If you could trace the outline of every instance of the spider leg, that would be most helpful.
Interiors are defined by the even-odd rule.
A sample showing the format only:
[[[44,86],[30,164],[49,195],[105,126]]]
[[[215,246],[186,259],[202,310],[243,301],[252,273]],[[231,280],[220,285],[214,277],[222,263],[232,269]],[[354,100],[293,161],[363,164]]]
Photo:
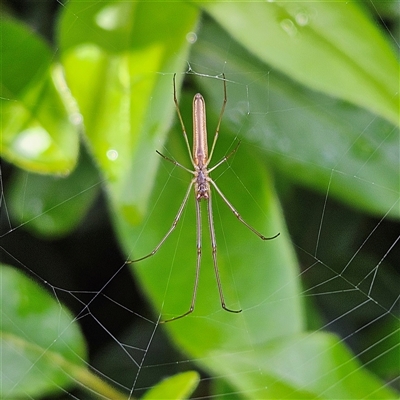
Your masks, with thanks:
[[[194,311],[197,293],[199,277],[200,272],[202,248],[202,240],[201,236],[202,231],[201,218],[201,214],[200,199],[196,199],[196,222],[197,230],[196,228],[197,257],[196,266],[195,279],[193,293],[190,307],[188,311],[183,314],[166,320],[160,321],[162,323],[173,321],[184,317],[190,314]]]
[[[279,233],[271,237],[267,237],[263,235],[245,221],[238,212],[229,201],[222,192],[213,180],[210,178],[209,180],[216,190],[221,197],[224,201],[241,223],[242,223],[250,230],[263,240],[271,240],[279,236],[281,234]]]
[[[194,180],[192,180],[188,188],[184,198],[176,216],[169,230],[168,231],[156,247],[148,254],[140,258],[133,260],[128,260],[127,259],[126,264],[128,264],[141,261],[154,255],[160,248],[173,231],[176,227],[179,221],[183,211],[186,205],[189,195],[190,192],[194,183]]]
[[[207,209],[210,234],[212,249],[212,253],[214,270],[216,278],[219,294],[222,308],[229,312],[235,313],[239,313],[243,310],[235,310],[229,309],[226,305],[223,293],[222,286],[219,273],[217,258],[217,249],[216,238],[213,219],[212,208],[211,191],[207,200]]]

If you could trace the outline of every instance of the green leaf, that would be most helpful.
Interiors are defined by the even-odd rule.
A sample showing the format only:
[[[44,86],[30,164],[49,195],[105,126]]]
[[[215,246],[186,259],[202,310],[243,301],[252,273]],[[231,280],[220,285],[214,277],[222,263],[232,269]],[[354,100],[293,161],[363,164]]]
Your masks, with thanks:
[[[60,304],[57,300],[17,270],[5,265],[0,265],[1,302],[0,306],[2,314],[0,323],[1,341],[0,346],[2,366],[0,372],[1,384],[0,397],[6,399],[35,398],[67,390],[78,383],[91,393],[97,393],[104,398],[121,399],[126,399],[126,395],[116,391],[86,368],[87,357],[84,339],[76,321],[65,307]]]
[[[390,399],[396,396],[385,384],[364,368],[349,351],[341,339],[323,332],[307,332],[298,270],[271,181],[255,149],[243,143],[231,162],[231,167],[222,166],[213,172],[213,177],[226,196],[246,220],[266,235],[281,232],[279,237],[269,242],[262,242],[235,218],[221,199],[214,193],[214,216],[218,246],[218,263],[227,306],[235,309],[243,308],[242,314],[232,314],[221,309],[212,263],[208,232],[204,231],[203,240],[202,264],[197,298],[194,312],[184,318],[165,324],[165,328],[181,351],[186,352],[213,376],[223,376],[234,390],[245,394],[249,398],[290,398],[294,399],[316,397],[331,399],[364,397]],[[188,310],[192,297],[196,258],[196,246],[193,199],[190,195],[188,207],[176,229],[155,255],[133,265],[133,269],[154,306],[156,315],[161,319],[179,315]],[[190,175],[167,164],[161,168],[157,179],[159,190],[155,190],[150,202],[155,207],[142,227],[124,231],[123,238],[127,251],[133,248],[135,257],[143,256],[151,251],[170,227],[187,187]],[[176,131],[167,146],[168,152],[181,162],[185,161],[185,147]],[[232,140],[221,135],[216,150],[216,161],[227,153]]]
[[[307,332],[300,335],[279,339],[263,345],[258,345],[245,351],[228,354],[214,353],[212,359],[207,361],[211,368],[227,377],[231,384],[241,392],[246,393],[248,398],[299,399],[319,398],[324,399],[358,399],[363,398],[383,400],[397,398],[397,394],[388,388],[363,366],[335,335],[323,332]],[[249,373],[241,379],[235,379],[245,371],[254,371],[258,373]]]
[[[1,350],[2,358],[1,381],[1,397],[9,399],[14,398],[43,396],[70,387],[74,384],[73,376],[68,375],[74,370],[82,369],[85,364],[86,352],[84,340],[76,322],[68,311],[50,295],[21,273],[14,269],[3,265],[0,270],[1,298]]]
[[[159,160],[154,154],[155,148],[163,143],[172,118],[173,105],[170,101],[172,74],[181,69],[186,61],[189,45],[185,35],[195,28],[198,11],[189,5],[177,2],[172,8],[169,3],[137,2],[119,2],[107,1],[95,3],[88,7],[86,2],[74,0],[68,3],[63,9],[58,32],[62,59],[70,89],[77,101],[84,119],[85,131],[90,149],[107,180],[107,187],[114,209],[133,224],[140,222],[146,210]]]
[[[146,393],[142,398],[144,400],[173,399],[177,400],[190,398],[189,397],[197,386],[200,379],[199,374],[195,371],[188,371],[183,373],[177,374],[162,381],[148,391]]]
[[[374,24],[354,1],[341,0],[333,2],[318,1],[314,2],[289,2],[285,1],[259,2],[248,1],[236,2],[202,2],[202,7],[234,38],[250,52],[261,60],[305,85],[327,94],[353,103],[369,110],[385,118],[394,124],[399,125],[399,65],[391,46]]]
[[[1,23],[0,32],[1,72],[0,116],[2,133],[0,151],[4,158],[20,167],[33,172],[67,174],[74,168],[78,153],[78,141],[77,126],[72,121],[77,119],[78,114],[74,113],[73,103],[66,88],[60,67],[52,62],[53,56],[51,50],[43,40],[20,23],[4,18]]]
[[[228,85],[228,103],[223,126],[224,134],[236,135],[240,126],[240,134],[262,151],[266,159],[290,181],[297,182],[334,197],[358,209],[380,216],[387,214],[396,218],[400,217],[399,208],[394,206],[398,203],[398,173],[400,166],[398,142],[399,132],[397,128],[383,119],[378,118],[366,111],[346,103],[334,101],[326,96],[309,91],[276,73],[265,73],[265,66],[228,37],[216,24],[205,23],[192,53],[192,63],[205,63],[211,71],[218,71],[224,68],[227,79],[233,83]],[[220,106],[219,98],[221,90],[212,80],[199,78],[198,83],[209,99],[210,109],[217,113]]]

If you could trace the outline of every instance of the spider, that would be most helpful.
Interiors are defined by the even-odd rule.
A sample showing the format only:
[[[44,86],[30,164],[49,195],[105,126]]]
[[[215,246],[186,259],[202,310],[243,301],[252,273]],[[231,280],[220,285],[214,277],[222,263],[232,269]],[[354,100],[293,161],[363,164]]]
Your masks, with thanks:
[[[193,115],[193,148],[191,152],[185,126],[180,111],[176,94],[175,73],[173,79],[174,102],[186,144],[194,170],[189,169],[175,160],[168,157],[156,150],[158,154],[166,160],[192,174],[193,178],[191,181],[171,227],[153,251],[145,256],[128,262],[138,262],[153,256],[160,248],[176,227],[188,200],[190,192],[194,186],[196,213],[196,232],[197,260],[193,293],[190,308],[183,314],[160,322],[165,323],[185,317],[194,311],[197,293],[202,251],[201,231],[201,210],[200,203],[203,199],[206,203],[212,250],[213,263],[222,309],[232,313],[241,313],[241,309],[230,309],[226,305],[219,273],[217,258],[217,248],[212,209],[211,188],[214,188],[241,223],[263,240],[271,240],[277,237],[280,233],[268,238],[263,235],[245,221],[225,196],[210,176],[210,173],[226,161],[237,151],[240,141],[231,152],[212,167],[208,167],[211,160],[218,137],[221,123],[227,101],[226,80],[223,73],[223,84],[224,96],[223,103],[210,152],[208,152],[206,121],[206,109],[204,97],[199,92],[194,96],[192,109]]]

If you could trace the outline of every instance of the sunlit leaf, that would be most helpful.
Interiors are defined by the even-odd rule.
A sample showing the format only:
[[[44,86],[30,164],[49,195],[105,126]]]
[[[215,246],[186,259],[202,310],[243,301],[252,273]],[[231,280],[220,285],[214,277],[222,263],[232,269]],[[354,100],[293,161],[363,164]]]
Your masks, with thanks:
[[[79,115],[75,111],[72,100],[66,87],[60,67],[53,62],[53,56],[50,48],[40,37],[20,23],[4,18],[0,27],[1,76],[1,92],[0,96],[1,112],[1,141],[0,152],[4,158],[20,167],[30,171],[51,174],[67,174],[74,168],[78,154],[78,140],[77,125],[79,121]]]
[[[274,1],[261,3],[252,1],[234,2],[203,2],[202,6],[226,31],[249,51],[261,60],[311,88],[350,102],[365,108],[389,120],[394,124],[399,125],[399,65],[395,55],[388,42],[361,8],[354,2],[342,0],[333,2],[320,1],[312,2],[301,2]]]
[[[241,136],[255,145],[259,151],[263,152],[266,160],[289,180],[316,189],[324,195],[328,192],[330,197],[334,197],[358,209],[382,216],[387,213],[393,217],[399,217],[398,196],[398,172],[400,167],[399,130],[395,126],[365,110],[344,102],[340,102],[308,90],[274,72],[266,73],[264,64],[260,63],[244,49],[235,43],[213,24],[207,24],[193,52],[193,63],[206,62],[210,69],[218,70],[226,64],[225,73],[228,80],[232,82],[228,87],[228,104],[223,127],[225,134],[237,135],[239,126]],[[198,83],[208,95],[213,109],[220,107],[220,90],[212,80],[198,79]],[[248,71],[252,71],[251,81],[248,77]],[[230,51],[227,56],[227,45]]]
[[[173,111],[173,105],[170,101],[172,74],[181,70],[187,57],[189,45],[185,35],[195,28],[198,12],[189,5],[178,3],[172,8],[169,3],[140,2],[119,2],[107,1],[94,3],[87,7],[87,2],[75,0],[69,2],[62,12],[59,29],[59,37],[62,61],[65,68],[68,85],[77,101],[84,119],[85,131],[89,146],[107,181],[107,189],[115,210],[131,224],[139,224],[148,205],[148,200],[159,161],[154,155],[155,148],[164,142]]]
[[[333,335],[322,332],[307,333],[277,340],[264,345],[258,345],[241,353],[237,352],[227,355],[218,353],[208,362],[211,369],[215,369],[219,373],[224,372],[231,384],[250,398],[258,399],[262,398],[283,399],[302,399],[319,398],[336,400],[341,398],[346,399],[391,399],[396,398],[396,393],[388,388],[377,378],[360,364],[351,352],[347,350],[342,341]],[[243,379],[235,379],[244,371],[255,371],[259,373],[247,373]],[[218,361],[227,358],[227,362],[222,363]]]
[[[86,358],[85,344],[79,328],[69,312],[51,296],[31,280],[12,267],[2,266],[0,271],[1,281],[1,349],[2,359],[1,380],[1,397],[6,399],[33,397],[60,391],[64,388],[71,387],[74,383],[74,378],[68,374],[73,370],[82,369]]]
[[[162,381],[149,390],[141,399],[146,400],[171,399],[177,400],[190,398],[189,397],[197,386],[199,382],[199,374],[194,371],[188,371],[168,378]]]

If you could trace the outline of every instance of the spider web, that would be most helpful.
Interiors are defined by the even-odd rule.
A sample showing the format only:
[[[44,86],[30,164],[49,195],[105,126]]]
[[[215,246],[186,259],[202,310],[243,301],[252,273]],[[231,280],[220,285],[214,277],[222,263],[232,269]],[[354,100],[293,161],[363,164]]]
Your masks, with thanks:
[[[165,272],[160,273],[161,307],[149,303],[143,283],[132,274],[112,226],[106,194],[102,189],[106,180],[97,173],[83,145],[79,164],[93,169],[93,174],[74,192],[58,199],[53,207],[28,218],[11,215],[11,200],[20,202],[19,211],[23,213],[34,198],[29,190],[36,176],[19,171],[5,161],[1,162],[1,237],[2,263],[11,265],[40,284],[55,302],[59,315],[59,333],[55,341],[62,343],[70,326],[77,323],[82,331],[88,356],[74,348],[70,349],[82,365],[128,398],[140,397],[165,377],[182,371],[195,370],[201,372],[200,384],[192,398],[234,398],[257,397],[258,390],[229,386],[237,376],[206,370],[202,356],[188,355],[174,339],[178,324],[171,328],[160,324],[169,300],[174,281],[181,278],[189,306],[195,267],[195,246],[194,205],[190,200],[175,233],[168,239],[167,251],[160,250],[154,262],[161,263]],[[287,182],[284,163],[276,168],[274,181],[284,212],[288,232],[281,232],[296,251],[299,267],[295,277],[302,280],[301,295],[305,304],[313,304],[307,316],[307,339],[317,332],[329,331],[338,335],[340,342],[352,350],[351,360],[360,360],[372,372],[389,369],[398,353],[400,291],[398,287],[399,234],[398,223],[392,216],[399,207],[399,197],[380,213],[365,213],[350,206],[348,200],[337,195],[337,178],[343,176],[356,187],[362,181],[377,197],[388,184],[364,173],[381,147],[394,136],[397,146],[392,153],[398,164],[400,144],[398,131],[389,130],[364,157],[364,167],[350,173],[343,167],[352,150],[361,145],[366,131],[380,128],[381,121],[371,114],[370,119],[357,126],[358,131],[349,147],[341,149],[332,166],[324,190],[313,190],[308,182],[294,179],[295,184]],[[190,85],[179,100],[185,117],[196,87],[210,94],[215,89],[215,96],[206,100],[210,114],[209,136],[218,117],[222,97],[221,74],[226,73],[228,81],[228,103],[216,151],[215,162],[229,153],[240,138],[239,153],[247,155],[255,153],[269,154],[270,163],[283,158],[289,160],[288,137],[280,137],[280,147],[275,148],[257,139],[257,130],[269,128],[278,114],[290,120],[296,112],[308,111],[299,106],[292,110],[274,102],[274,79],[282,79],[272,68],[261,75],[250,70],[244,75],[228,75],[234,45],[231,38],[219,69],[202,59],[190,58],[187,62],[186,82]],[[157,245],[159,236],[153,233],[153,222],[169,220],[160,232],[167,232],[185,192],[170,200],[168,186],[184,188],[192,178],[168,163],[161,164],[148,214],[138,237],[132,240],[129,257],[137,256],[140,240]],[[241,281],[235,275],[235,253],[227,208],[222,201],[215,199],[214,215],[219,247],[228,261],[223,281],[231,302],[239,296]],[[245,204],[259,213],[261,220],[269,218],[245,171],[240,168],[240,155],[235,155],[212,175],[225,194],[231,186],[244,194]],[[36,227],[55,211],[60,213],[71,203],[86,196],[92,199],[78,226],[67,236],[51,240],[42,240]],[[267,303],[279,305],[274,293],[266,293],[239,315],[240,331],[231,319],[223,320],[236,336],[239,330],[251,353],[257,351],[257,345],[243,316]],[[91,384],[70,376],[75,385],[60,385],[54,375],[48,375],[58,392],[46,398],[87,398],[87,393],[93,391]],[[177,127],[166,144],[159,142],[162,153],[190,167]],[[221,313],[216,288],[212,313],[189,316],[212,324]],[[329,108],[335,106],[335,100],[325,98],[323,104],[318,97],[307,106],[313,111],[329,113]],[[235,349],[222,347],[209,361],[217,364],[237,353]],[[399,372],[388,370],[382,385],[399,389]],[[212,265],[204,220],[203,270]],[[256,95],[260,78],[269,82],[265,103],[260,104]],[[248,263],[253,263],[252,256],[264,245],[249,233],[244,240],[258,242],[248,252]],[[258,371],[258,365],[248,365],[236,374],[250,377]],[[182,251],[188,226],[193,230],[192,248]],[[237,208],[257,228],[258,220],[245,208]],[[230,121],[239,122],[229,137],[223,137],[224,129],[230,130]],[[37,357],[37,363],[53,350],[53,343]],[[188,272],[180,272],[182,260],[188,260]],[[172,81],[172,75],[164,71],[156,71],[168,80]],[[383,17],[378,22],[393,36]],[[16,178],[23,190],[15,197]],[[72,322],[63,323],[65,316],[70,316]],[[267,244],[269,249],[276,245],[273,241]],[[262,271],[260,263],[253,271]],[[168,208],[168,218],[161,217]],[[201,279],[199,292],[206,281]],[[314,166],[324,168],[316,160]],[[102,394],[97,394],[105,398],[115,398]],[[184,117],[187,128],[190,121]],[[239,103],[230,99],[241,98]]]

